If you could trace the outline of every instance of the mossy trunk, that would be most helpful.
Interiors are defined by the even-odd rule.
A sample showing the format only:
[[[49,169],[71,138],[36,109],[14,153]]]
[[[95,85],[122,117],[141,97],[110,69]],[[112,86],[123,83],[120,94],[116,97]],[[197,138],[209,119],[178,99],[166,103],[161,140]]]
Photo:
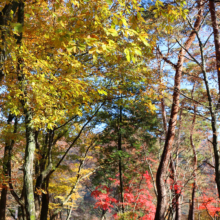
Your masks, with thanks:
[[[25,155],[24,174],[25,196],[25,204],[26,212],[28,220],[35,220],[35,207],[34,196],[33,177],[33,171],[35,147],[35,135],[34,130],[31,125],[31,122],[33,118],[32,114],[30,110],[25,109],[25,113],[26,117],[25,116],[26,132],[26,144]]]
[[[34,197],[33,176],[33,171],[35,147],[35,134],[34,129],[32,125],[33,115],[31,109],[27,106],[29,106],[29,104],[26,98],[27,96],[27,91],[26,87],[27,85],[27,81],[23,72],[22,65],[23,67],[23,58],[18,55],[18,59],[17,70],[18,80],[20,83],[22,93],[23,92],[24,96],[21,100],[22,105],[24,110],[25,121],[26,133],[26,147],[25,152],[24,175],[24,188],[25,208],[26,216],[27,220],[35,220],[35,208]],[[24,9],[25,5],[23,0],[19,1],[18,10],[18,14],[17,12],[18,18],[18,23],[22,24],[23,27],[24,23]],[[19,45],[20,46],[22,42],[22,31],[20,34],[16,36],[18,46]]]

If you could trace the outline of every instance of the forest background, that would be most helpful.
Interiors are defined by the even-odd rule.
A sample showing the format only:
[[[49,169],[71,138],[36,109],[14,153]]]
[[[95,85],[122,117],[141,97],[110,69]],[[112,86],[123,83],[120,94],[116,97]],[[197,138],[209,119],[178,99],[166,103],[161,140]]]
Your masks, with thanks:
[[[165,0],[161,1],[115,0],[47,0],[0,0],[0,109],[0,142],[1,159],[0,164],[0,220],[11,219],[28,220],[83,219],[114,219],[168,220],[220,219],[219,197],[220,189],[219,123],[220,81],[220,39],[219,32],[220,2],[212,0]]]

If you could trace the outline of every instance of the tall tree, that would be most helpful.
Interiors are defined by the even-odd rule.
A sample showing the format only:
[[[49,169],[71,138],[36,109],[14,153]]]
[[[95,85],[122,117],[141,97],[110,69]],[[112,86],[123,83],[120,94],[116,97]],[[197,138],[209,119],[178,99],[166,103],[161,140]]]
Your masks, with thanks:
[[[176,65],[175,66],[176,69],[174,86],[173,101],[170,118],[167,134],[163,152],[158,169],[156,181],[158,194],[157,201],[157,208],[155,218],[155,220],[160,220],[165,218],[165,214],[167,205],[167,200],[165,182],[164,182],[167,170],[171,149],[173,142],[175,134],[175,127],[176,125],[179,108],[179,100],[180,94],[179,92],[181,83],[182,71],[186,52],[182,47],[178,55],[178,61]],[[203,10],[204,6],[203,7],[202,1],[198,0],[197,3],[198,12],[196,20],[194,24],[194,29],[197,30],[199,29],[201,21],[202,21],[203,14]],[[189,49],[194,40],[196,36],[196,35],[195,31],[192,31],[189,36],[185,43],[184,47],[188,49]]]

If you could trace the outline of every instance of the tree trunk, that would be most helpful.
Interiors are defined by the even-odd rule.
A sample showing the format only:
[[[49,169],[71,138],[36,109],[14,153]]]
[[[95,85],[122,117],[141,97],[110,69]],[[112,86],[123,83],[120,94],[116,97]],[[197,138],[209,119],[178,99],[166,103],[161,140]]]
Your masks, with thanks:
[[[211,15],[212,25],[214,36],[215,49],[216,57],[216,64],[218,76],[219,93],[220,96],[220,35],[217,20],[215,5],[215,1],[213,0],[209,0],[209,8]]]
[[[176,213],[175,220],[181,220],[182,213],[181,212],[181,206],[180,201],[181,203],[181,194],[175,190],[176,198]]]
[[[175,220],[181,220],[181,212],[180,199],[180,195],[181,195],[178,188],[175,188],[174,185],[176,185],[177,181],[175,168],[174,163],[172,159],[172,157],[170,157],[170,177],[173,181],[172,180],[173,185],[172,194],[173,198],[172,203],[172,210],[175,211]]]
[[[11,153],[12,147],[14,143],[7,137],[6,136],[5,151],[4,149],[3,166],[3,174],[5,178],[5,183],[3,183],[3,188],[1,193],[0,208],[0,220],[5,220],[6,218],[6,205],[7,199],[8,185],[7,181],[8,182],[7,178],[9,177],[9,173],[11,160]],[[8,123],[9,126],[11,124],[14,117],[13,115],[9,114],[7,123]],[[16,129],[17,123],[16,125],[17,119],[15,123],[15,127]]]
[[[212,121],[211,123],[212,127],[213,135],[213,140],[212,142],[214,151],[215,159],[215,164],[216,182],[218,190],[218,195],[220,198],[220,158],[218,146],[217,128],[216,113],[214,110],[212,105],[213,105],[211,96],[209,88],[206,74],[205,70],[203,71],[204,77],[204,79],[208,96]],[[215,6],[215,2],[210,0],[209,1],[209,7],[211,15],[212,25],[214,34],[214,38],[216,57],[216,62],[218,77],[219,91],[219,95],[220,93],[220,39],[218,26],[217,21],[216,11]],[[219,105],[220,99],[219,97],[217,108],[219,108]]]
[[[21,102],[23,106],[24,110],[25,119],[26,135],[26,146],[25,153],[24,174],[24,188],[25,194],[24,192],[25,200],[25,208],[26,212],[27,220],[35,220],[35,208],[34,197],[33,176],[34,155],[35,151],[35,133],[33,128],[31,124],[32,124],[33,117],[31,109],[28,106],[28,104],[25,98],[27,94],[26,87],[26,80],[22,70],[22,62],[23,64],[22,58],[18,56],[18,61],[17,70],[18,80],[21,84],[21,90],[24,94],[24,96]],[[18,8],[18,23],[22,24],[23,27],[24,21],[24,2],[20,1]],[[19,45],[21,45],[22,35],[22,31],[18,36],[16,36],[18,46]]]
[[[195,196],[197,185],[196,175],[197,163],[197,158],[196,149],[193,140],[193,135],[196,119],[196,106],[194,103],[194,112],[192,124],[190,135],[190,142],[193,152],[193,175],[194,181],[192,191],[192,203],[190,205],[190,209],[189,213],[188,220],[194,220],[195,206]],[[195,83],[193,89],[192,94],[192,98],[193,100],[193,95],[194,89],[196,84]]]
[[[122,213],[124,213],[124,206],[123,202],[124,204],[123,188],[123,183],[122,168],[122,160],[120,155],[119,158],[119,173],[120,189],[120,198],[122,205],[121,203],[122,209]],[[121,129],[120,129],[122,121],[122,106],[120,106],[119,122],[119,126],[118,133],[119,131],[118,138],[118,151],[122,151],[122,140]]]
[[[25,109],[25,113],[26,117],[25,116],[26,132],[26,144],[25,155],[24,174],[25,196],[25,205],[27,212],[27,220],[35,220],[35,210],[33,181],[33,167],[35,147],[34,131],[31,125],[30,125],[33,118],[32,114],[30,110]]]
[[[1,194],[0,209],[0,220],[5,220],[6,218],[6,209],[7,193],[7,186],[5,185],[3,185],[3,188]]]
[[[168,130],[165,143],[163,152],[158,169],[156,177],[156,182],[158,194],[157,201],[157,207],[156,211],[155,220],[162,220],[165,218],[165,214],[167,205],[167,198],[166,193],[165,178],[169,161],[171,148],[172,147],[175,134],[175,128],[177,120],[177,117],[179,109],[179,98],[180,94],[179,93],[181,81],[183,64],[184,62],[184,56],[187,52],[182,48],[181,48],[179,53],[178,60],[176,67],[175,81],[174,86],[173,101],[170,118]],[[203,12],[203,8],[202,1],[198,0],[198,13],[197,18],[194,25],[194,29],[198,30],[199,27],[202,19]],[[193,30],[190,34],[185,44],[185,48],[188,50],[190,47],[195,38],[196,34],[194,30]]]
[[[162,98],[161,101],[161,108],[162,114],[163,124],[165,137],[166,139],[167,129],[167,122],[166,113],[164,101],[164,98]]]
[[[40,191],[42,184],[42,175],[39,175],[37,178],[35,186],[35,192],[34,196],[35,202],[35,210],[36,214],[35,212],[36,219],[38,219],[40,214],[40,207],[41,205],[40,196],[38,192],[39,189]]]
[[[48,208],[48,204],[44,207],[42,207],[42,202],[46,199],[44,198],[40,199],[40,195],[36,192],[42,188],[42,185],[44,185],[44,190],[48,193],[49,193],[47,188],[44,183],[45,183],[46,179],[49,179],[46,181],[49,181],[50,176],[47,176],[43,175],[43,174],[48,167],[46,167],[47,159],[46,159],[48,156],[48,163],[52,163],[51,160],[51,149],[53,141],[53,131],[47,132],[45,136],[45,140],[43,146],[40,151],[40,146],[38,142],[38,136],[39,132],[35,131],[35,137],[36,149],[40,152],[41,156],[41,157],[40,161],[36,160],[35,167],[35,174],[37,177],[36,183],[35,186],[35,203],[36,219],[40,219],[41,217],[40,218],[41,211],[42,213],[41,207],[44,209]],[[46,204],[45,202],[44,205]]]
[[[42,202],[41,213],[40,220],[47,220],[47,217],[49,209],[49,194],[48,190],[49,180],[50,176],[47,178],[46,178],[43,184],[44,192],[45,190],[46,194],[44,193],[43,192],[42,198]]]
[[[18,2],[17,1],[13,1],[8,3],[4,6],[4,7],[0,13],[0,24],[1,40],[0,55],[0,82],[1,82],[4,76],[4,70],[3,68],[5,59],[7,55],[5,52],[5,36],[6,32],[4,28],[1,27],[8,26],[8,21],[10,21],[11,15],[11,11],[15,12],[18,6]]]

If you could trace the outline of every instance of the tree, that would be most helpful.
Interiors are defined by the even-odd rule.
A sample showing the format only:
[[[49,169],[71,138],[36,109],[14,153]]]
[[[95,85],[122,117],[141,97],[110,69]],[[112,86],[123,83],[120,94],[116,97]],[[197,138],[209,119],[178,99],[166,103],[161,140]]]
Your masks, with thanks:
[[[126,99],[119,96],[116,101],[107,103],[97,118],[97,120],[105,123],[105,128],[100,137],[99,144],[101,147],[98,157],[100,166],[102,167],[93,178],[94,183],[98,185],[94,193],[100,188],[100,182],[110,189],[108,186],[113,181],[115,182],[113,192],[114,198],[117,199],[117,213],[123,216],[132,213],[132,208],[128,209],[128,203],[134,208],[129,199],[129,193],[134,195],[138,204],[140,192],[147,197],[149,193],[144,192],[144,188],[150,186],[142,186],[146,169],[148,169],[148,157],[150,157],[150,152],[154,149],[153,144],[156,139],[152,136],[152,132],[155,132],[157,125],[155,115],[149,106],[142,106],[146,101],[147,97],[142,100],[137,99],[133,100]],[[98,200],[98,204],[105,206],[104,211],[110,208],[109,197],[103,197],[109,205],[100,200],[102,197],[95,196]],[[139,93],[139,86],[132,88],[127,88],[132,91]],[[141,163],[143,168],[137,171],[137,166],[140,166]]]
[[[173,100],[172,108],[170,118],[164,149],[163,153],[161,157],[160,164],[157,173],[157,179],[156,183],[157,183],[158,198],[157,209],[155,217],[155,220],[164,219],[165,216],[167,199],[166,198],[166,190],[164,182],[168,164],[170,156],[170,153],[174,138],[175,133],[175,129],[179,107],[179,93],[182,74],[183,65],[184,61],[184,56],[187,52],[182,48],[181,47],[178,57],[178,61],[176,65],[174,65],[174,66],[176,70],[174,87]],[[203,14],[203,6],[201,1],[197,1],[198,7],[198,12],[196,20],[194,24],[194,29],[197,30],[199,29]],[[188,50],[190,47],[196,36],[196,32],[192,31],[189,36],[185,43],[184,47]]]
[[[21,117],[25,121],[26,135],[26,144],[24,170],[24,193],[25,215],[28,220],[38,218],[40,206],[42,205],[41,213],[41,219],[47,218],[48,208],[48,194],[42,194],[42,200],[34,193],[34,189],[43,187],[46,191],[51,176],[65,158],[71,148],[79,138],[83,130],[93,118],[93,108],[98,106],[106,91],[100,81],[101,77],[111,80],[119,69],[130,78],[134,77],[127,73],[127,66],[139,69],[145,65],[140,58],[148,59],[151,50],[151,46],[146,39],[148,35],[146,22],[141,16],[141,9],[136,1],[130,1],[126,4],[122,1],[115,2],[91,1],[64,1],[57,2],[51,1],[22,1],[16,2],[12,1],[4,3],[1,15],[1,30],[3,46],[7,45],[7,52],[2,46],[1,55],[1,70],[4,66],[1,76],[5,76],[1,82],[5,89],[2,96],[7,98],[2,101],[4,110],[8,109],[9,114]],[[55,143],[56,128],[67,124],[73,118],[82,116],[86,112],[91,112],[88,119],[72,142],[71,146],[57,164],[53,165],[52,151]],[[49,150],[43,153],[44,160],[40,163],[41,168],[37,175],[37,186],[33,187],[34,157],[36,149],[43,149],[39,145],[40,132],[44,133],[48,142],[42,147]],[[23,199],[14,193],[15,200],[22,204]],[[42,204],[36,208],[37,201],[42,201]],[[7,59],[4,58],[7,53]],[[140,51],[144,48],[143,53]]]

